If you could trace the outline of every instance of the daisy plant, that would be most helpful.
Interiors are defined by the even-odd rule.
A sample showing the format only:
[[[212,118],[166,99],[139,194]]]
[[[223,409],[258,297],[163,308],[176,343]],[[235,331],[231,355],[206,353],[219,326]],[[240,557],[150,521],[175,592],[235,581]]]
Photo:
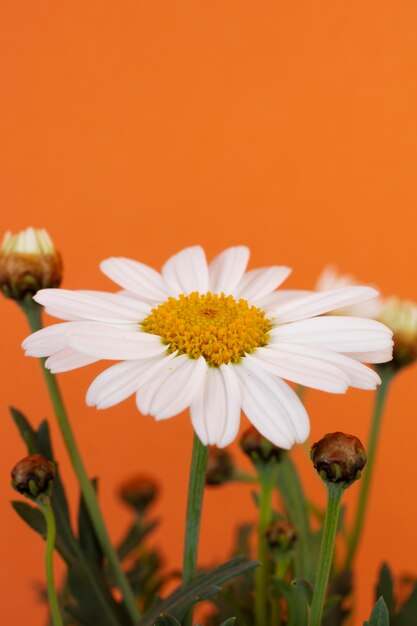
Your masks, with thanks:
[[[246,480],[259,485],[258,567],[253,584],[253,626],[284,625],[275,600],[271,600],[271,583],[291,608],[294,590],[289,591],[287,578],[294,573],[306,574],[304,588],[313,588],[317,563],[317,584],[305,610],[312,626],[321,624],[339,510],[334,506],[330,533],[324,528],[322,551],[309,554],[307,547],[313,536],[296,469],[286,451],[308,439],[310,422],[304,405],[291,384],[341,394],[351,387],[372,391],[385,381],[384,365],[372,368],[364,364],[389,364],[392,357],[392,330],[381,321],[360,314],[360,308],[378,301],[378,292],[372,287],[342,283],[314,292],[280,289],[292,270],[281,265],[248,270],[249,248],[240,245],[226,249],[208,263],[203,248],[192,245],[170,257],[159,272],[137,260],[114,257],[101,262],[101,271],[116,284],[116,292],[60,289],[62,263],[47,233],[30,229],[17,235],[6,234],[0,256],[0,285],[5,295],[16,300],[28,318],[32,333],[22,343],[26,355],[40,359],[59,425],[82,492],[82,504],[88,515],[89,533],[95,538],[100,554],[101,582],[106,579],[110,587],[93,589],[106,615],[99,624],[138,626],[193,624],[193,603],[212,596],[222,583],[239,574],[251,577],[256,563],[234,559],[206,574],[197,573],[199,531],[210,446],[225,448],[238,437],[242,412],[252,424],[253,431],[241,444],[254,463],[256,474],[252,476],[230,464],[226,451],[211,458],[226,463],[218,474],[209,465],[213,485],[227,480]],[[123,562],[128,547],[112,547],[98,503],[94,484],[90,481],[73,433],[55,375],[103,360],[115,361],[93,380],[86,394],[87,405],[103,410],[134,396],[138,411],[161,422],[188,410],[194,432],[185,531],[182,583],[175,593],[151,603],[139,594]],[[277,488],[295,515],[295,537],[300,530],[306,542],[303,548],[295,548],[293,539],[285,544],[285,566],[279,565],[273,578],[269,567],[271,527],[283,529],[290,520],[280,520],[273,508],[273,496]],[[78,599],[80,578],[85,575],[92,584],[95,575],[85,563],[83,573],[72,574],[78,564],[68,557],[70,597]],[[34,453],[45,450],[45,434],[34,431],[23,416],[13,414],[21,432],[29,432]],[[58,526],[57,547],[64,554],[70,529],[62,524],[66,515],[64,506]],[[42,329],[41,310],[61,321]],[[95,610],[79,624],[98,623]],[[80,554],[76,538],[70,539],[70,553]],[[118,588],[124,603],[114,601],[112,588]],[[34,516],[25,509],[26,520],[35,528]],[[138,526],[131,536],[138,540]],[[298,588],[296,602],[303,597]],[[233,624],[228,617],[223,626]]]

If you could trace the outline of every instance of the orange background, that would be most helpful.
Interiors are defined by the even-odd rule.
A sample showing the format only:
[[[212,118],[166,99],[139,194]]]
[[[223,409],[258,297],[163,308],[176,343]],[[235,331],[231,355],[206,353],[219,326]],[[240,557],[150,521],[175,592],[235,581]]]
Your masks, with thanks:
[[[0,58],[2,64],[1,131],[1,230],[46,226],[63,254],[66,268],[64,287],[114,289],[97,268],[101,258],[121,254],[159,267],[168,256],[188,244],[202,243],[210,257],[230,244],[245,243],[252,247],[252,267],[280,263],[294,267],[290,287],[312,288],[324,265],[330,262],[383,290],[416,300],[417,175],[417,4],[410,1],[297,2],[281,1],[101,1],[44,2],[2,2]],[[101,501],[113,538],[120,537],[128,516],[115,499],[115,486],[135,469],[144,468],[163,482],[163,494],[157,509],[163,520],[158,536],[170,565],[180,564],[188,468],[192,431],[186,415],[160,424],[138,414],[132,401],[102,412],[85,407],[84,394],[98,366],[60,376],[77,437],[91,474],[101,476]],[[9,403],[21,408],[36,422],[52,413],[37,362],[24,358],[19,346],[27,331],[24,319],[12,302],[0,301],[2,358],[0,362],[2,434],[1,475],[1,622],[9,626],[42,625],[45,610],[38,605],[33,584],[44,579],[42,543],[10,509],[9,470],[25,451],[6,410]],[[358,615],[363,619],[369,612],[376,572],[383,558],[393,562],[395,572],[417,569],[415,530],[417,513],[415,496],[417,435],[415,367],[410,367],[399,376],[390,395],[376,470],[377,481],[358,565]],[[207,493],[203,516],[201,561],[207,563],[223,558],[230,547],[236,520],[253,519],[255,513],[247,487],[231,486]],[[345,430],[365,439],[373,398],[370,392],[350,391],[345,397],[312,392],[307,396],[314,440],[331,430]],[[325,490],[299,450],[298,454],[310,494],[323,503]],[[55,447],[74,503],[77,488],[54,424]],[[354,486],[346,499],[353,504],[358,489]]]

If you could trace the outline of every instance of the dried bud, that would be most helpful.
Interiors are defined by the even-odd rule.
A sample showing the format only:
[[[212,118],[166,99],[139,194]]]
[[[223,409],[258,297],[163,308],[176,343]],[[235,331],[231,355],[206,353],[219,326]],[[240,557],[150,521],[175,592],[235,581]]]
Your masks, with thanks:
[[[244,432],[240,440],[240,446],[243,452],[255,463],[261,463],[265,464],[272,460],[278,462],[282,458],[283,450],[272,444],[269,440],[265,438],[252,426]]]
[[[354,436],[345,434],[341,432],[334,432],[336,433],[327,434],[318,442],[314,444],[311,449],[311,458],[315,467],[323,481],[331,483],[344,483],[348,486],[360,477],[362,470],[366,463],[366,454],[363,446],[359,439]]]
[[[55,474],[55,464],[41,455],[31,455],[21,460],[13,469],[11,473],[12,481],[12,486],[20,493],[33,499],[42,496],[49,495],[51,491]]]
[[[265,536],[269,547],[274,550],[287,551],[293,547],[297,537],[294,527],[288,521],[280,520],[272,523],[266,531]]]
[[[159,492],[159,487],[155,480],[143,474],[137,474],[139,475],[133,476],[121,485],[118,491],[120,499],[133,508],[139,514],[143,515],[149,506],[156,498]]]
[[[417,357],[417,305],[408,301],[402,301],[396,298],[389,298],[385,302],[378,319],[393,331],[394,344],[392,365],[397,368],[405,366],[413,362]]]
[[[29,228],[14,235],[9,231],[5,234],[0,251],[0,288],[5,296],[18,300],[23,300],[26,296],[31,297],[40,289],[59,286],[62,278],[62,263],[60,255],[56,250],[46,230],[42,229],[37,230]]]
[[[206,475],[206,485],[217,486],[229,481],[232,477],[234,472],[234,465],[232,457],[226,450],[215,447],[211,447],[209,450],[209,454]]]

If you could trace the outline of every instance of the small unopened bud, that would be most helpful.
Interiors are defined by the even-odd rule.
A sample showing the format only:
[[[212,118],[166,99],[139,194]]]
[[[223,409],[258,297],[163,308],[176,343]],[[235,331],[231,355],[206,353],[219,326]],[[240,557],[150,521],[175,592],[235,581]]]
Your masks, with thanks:
[[[13,469],[11,473],[12,485],[18,492],[30,498],[35,499],[41,496],[49,495],[51,491],[55,474],[55,464],[41,455],[31,455],[21,460]]]
[[[280,520],[272,523],[266,531],[265,536],[269,547],[273,550],[277,550],[285,552],[290,550],[293,547],[297,537],[294,527],[288,521]]]
[[[315,468],[323,480],[330,483],[344,483],[347,487],[361,476],[361,472],[366,463],[366,454],[363,445],[357,437],[339,432],[327,434],[319,441],[312,446],[310,455]]]
[[[216,447],[210,447],[206,473],[206,484],[210,486],[218,486],[230,480],[234,473],[234,465],[232,457],[225,449],[220,449]]]
[[[152,502],[156,499],[159,493],[159,487],[155,480],[148,476],[142,474],[138,474],[125,481],[119,488],[118,493],[121,500],[133,508],[138,513],[143,515]]]
[[[61,284],[62,276],[62,261],[60,255],[56,250],[46,230],[29,228],[14,235],[9,231],[4,236],[0,251],[0,288],[5,296],[18,300],[33,296],[39,289],[57,287]]]
[[[269,440],[264,437],[253,426],[244,432],[240,440],[240,446],[243,452],[255,463],[261,463],[265,464],[273,460],[277,462],[281,460],[283,452],[283,450],[272,444]]]
[[[408,301],[402,301],[394,297],[386,300],[378,318],[383,323],[392,330],[394,343],[393,354],[393,359],[391,363],[394,367],[399,368],[408,365],[417,359],[417,305]]]

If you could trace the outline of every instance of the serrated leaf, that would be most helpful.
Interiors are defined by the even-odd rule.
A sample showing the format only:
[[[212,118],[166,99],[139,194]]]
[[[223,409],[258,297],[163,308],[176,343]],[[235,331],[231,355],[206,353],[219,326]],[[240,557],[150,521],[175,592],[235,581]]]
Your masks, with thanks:
[[[122,561],[133,552],[132,551],[138,548],[147,535],[151,533],[159,524],[159,520],[152,520],[151,522],[135,521],[126,533],[117,548],[118,557]]]
[[[154,626],[181,626],[180,624],[173,616],[166,613],[162,613],[155,621],[155,622]]]
[[[376,603],[372,611],[369,621],[364,622],[364,626],[389,626],[389,615],[387,606],[383,598],[381,596]]]
[[[289,583],[279,579],[274,579],[274,583],[280,595],[286,600],[288,607],[288,617],[287,626],[305,626],[308,622],[308,607],[306,598],[299,590]]]
[[[387,563],[383,563],[379,573],[379,577],[376,589],[376,598],[383,597],[387,606],[388,611],[391,616],[394,613],[395,607],[395,601],[393,587],[393,580],[391,572],[389,567]]]
[[[249,562],[240,557],[236,557],[208,573],[200,574],[195,580],[185,587],[182,586],[177,589],[155,607],[153,605],[140,621],[140,626],[153,626],[156,619],[162,612],[167,612],[174,615],[177,619],[181,621],[189,608],[196,603],[210,598],[221,590],[221,585],[229,580],[258,566],[257,562]]]
[[[416,626],[417,622],[417,583],[407,600],[401,607],[398,613],[393,621],[393,626]]]
[[[306,601],[309,606],[311,603],[313,592],[313,588],[311,584],[307,581],[302,579],[294,579],[291,584],[304,596]]]

